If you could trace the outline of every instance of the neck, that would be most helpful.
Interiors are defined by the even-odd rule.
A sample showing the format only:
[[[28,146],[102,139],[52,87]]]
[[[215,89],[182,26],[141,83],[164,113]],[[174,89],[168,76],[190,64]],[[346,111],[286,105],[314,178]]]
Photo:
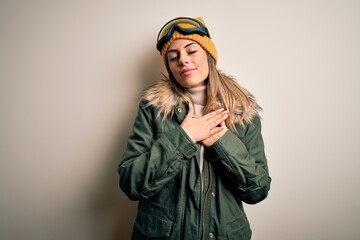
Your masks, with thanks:
[[[202,86],[196,87],[187,89],[187,90],[190,94],[194,104],[200,105],[204,106],[206,103],[207,98],[206,85],[204,85]]]

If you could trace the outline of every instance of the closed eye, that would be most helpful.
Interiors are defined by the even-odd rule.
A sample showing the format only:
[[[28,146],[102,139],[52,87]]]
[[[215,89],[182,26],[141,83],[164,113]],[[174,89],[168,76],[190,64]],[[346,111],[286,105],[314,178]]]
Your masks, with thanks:
[[[173,61],[177,59],[179,57],[177,56],[174,57],[170,58],[169,57],[169,61]]]

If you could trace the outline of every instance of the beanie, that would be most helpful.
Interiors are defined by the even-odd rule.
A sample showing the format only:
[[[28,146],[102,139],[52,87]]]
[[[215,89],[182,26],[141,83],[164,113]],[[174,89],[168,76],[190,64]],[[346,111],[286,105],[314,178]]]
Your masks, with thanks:
[[[206,35],[202,36],[198,34],[194,34],[184,35],[179,32],[175,30],[170,40],[164,44],[164,45],[161,50],[161,55],[162,55],[165,66],[167,65],[167,50],[171,43],[177,39],[185,39],[192,40],[196,42],[205,50],[210,54],[215,61],[216,64],[217,62],[217,51],[215,46],[211,39],[207,36]],[[195,27],[192,24],[188,23],[179,23],[178,25],[183,28],[191,28]],[[206,26],[204,20],[200,17],[194,18],[199,21],[205,26]]]

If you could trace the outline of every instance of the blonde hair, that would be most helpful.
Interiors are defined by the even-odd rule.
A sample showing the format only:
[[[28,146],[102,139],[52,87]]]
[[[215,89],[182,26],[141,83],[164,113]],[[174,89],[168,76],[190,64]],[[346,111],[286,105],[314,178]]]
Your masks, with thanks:
[[[236,123],[244,127],[245,122],[250,123],[253,117],[259,115],[260,107],[256,102],[254,96],[246,89],[239,85],[233,76],[229,76],[220,71],[216,68],[216,64],[213,58],[208,53],[209,75],[207,81],[207,102],[203,110],[203,115],[221,107],[229,111],[229,116],[226,121],[226,124],[229,128],[234,129]],[[180,103],[184,101],[188,102],[192,102],[191,98],[186,89],[179,85],[172,74],[167,63],[166,65],[169,75],[168,79],[164,80],[170,85],[170,87],[177,96],[177,103]],[[158,114],[163,116],[165,118],[173,114],[173,109],[167,109],[163,107],[159,109]]]
[[[204,114],[209,112],[220,107],[220,106],[229,111],[229,116],[226,121],[226,125],[231,128],[234,128],[236,123],[244,126],[244,122],[251,123],[252,118],[259,115],[260,107],[255,100],[255,97],[246,89],[239,84],[234,77],[225,74],[217,69],[214,61],[209,55],[208,59],[209,65],[209,73],[207,85],[207,102],[204,108]]]

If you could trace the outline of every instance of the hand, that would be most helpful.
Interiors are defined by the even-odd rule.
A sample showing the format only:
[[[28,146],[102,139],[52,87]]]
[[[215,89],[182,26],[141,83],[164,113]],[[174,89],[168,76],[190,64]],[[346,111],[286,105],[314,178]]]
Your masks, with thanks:
[[[204,140],[214,135],[219,133],[224,130],[224,124],[217,126],[226,120],[228,116],[228,112],[222,108],[209,113],[201,117],[195,117],[193,108],[192,104],[189,104],[189,110],[187,115],[181,125],[181,126],[191,139],[196,142]],[[223,132],[221,136],[224,134]]]
[[[211,146],[225,134],[228,129],[225,124],[225,121],[224,121],[222,122],[221,122],[220,126],[222,129],[221,131],[215,134],[214,134],[207,138],[201,141],[201,142],[205,147],[209,147]]]

